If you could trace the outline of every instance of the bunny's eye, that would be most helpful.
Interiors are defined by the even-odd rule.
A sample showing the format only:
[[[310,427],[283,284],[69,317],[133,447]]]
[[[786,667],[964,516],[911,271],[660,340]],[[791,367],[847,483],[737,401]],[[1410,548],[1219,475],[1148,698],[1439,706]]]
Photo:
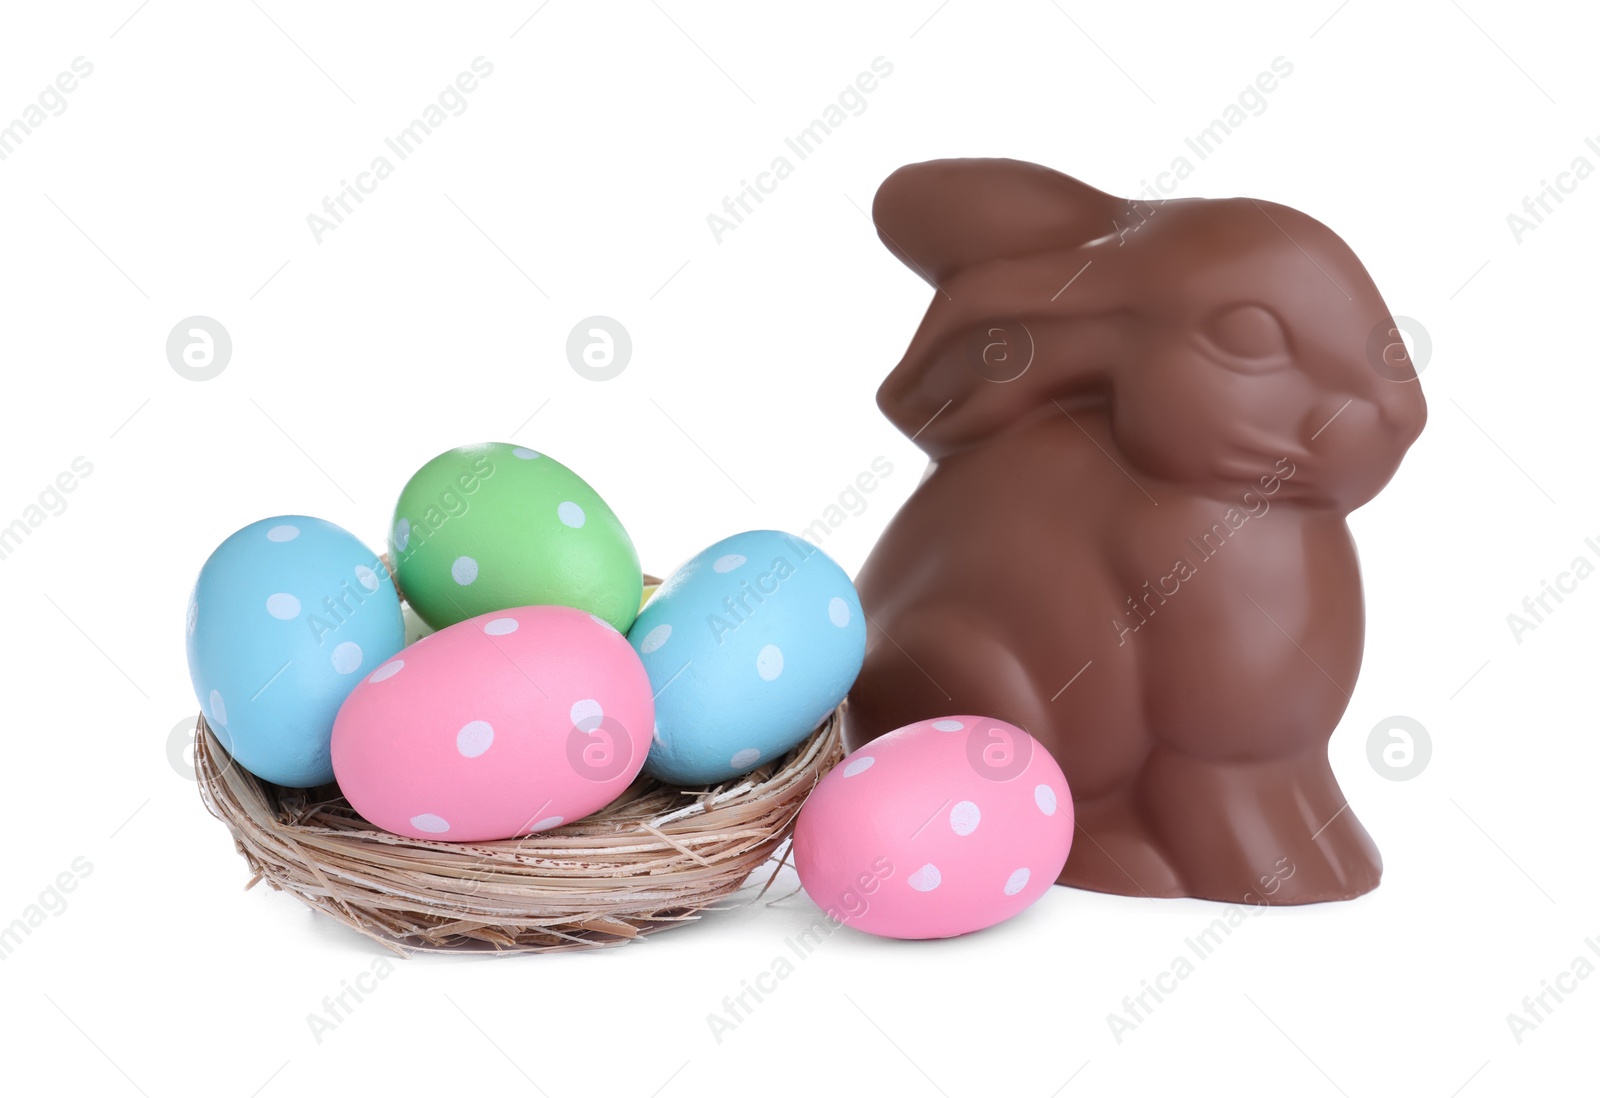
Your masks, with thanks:
[[[1247,303],[1227,306],[1211,314],[1200,327],[1200,341],[1219,364],[1236,371],[1251,374],[1268,372],[1289,365],[1291,359],[1287,335],[1281,323],[1272,311],[1258,304]]]

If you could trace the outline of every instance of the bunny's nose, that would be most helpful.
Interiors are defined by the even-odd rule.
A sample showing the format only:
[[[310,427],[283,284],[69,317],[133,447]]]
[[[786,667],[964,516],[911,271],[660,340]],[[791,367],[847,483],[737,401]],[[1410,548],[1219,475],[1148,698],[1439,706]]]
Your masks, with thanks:
[[[1419,437],[1426,423],[1426,405],[1419,385],[1415,380],[1403,383],[1388,383],[1378,405],[1380,419],[1384,426],[1392,430],[1406,448]]]
[[[1401,453],[1419,436],[1425,421],[1425,411],[1419,387],[1415,383],[1403,384],[1380,381],[1381,390],[1362,394],[1343,392],[1327,394],[1313,406],[1302,423],[1301,437],[1308,450],[1327,452],[1355,440],[1386,450],[1392,447]]]

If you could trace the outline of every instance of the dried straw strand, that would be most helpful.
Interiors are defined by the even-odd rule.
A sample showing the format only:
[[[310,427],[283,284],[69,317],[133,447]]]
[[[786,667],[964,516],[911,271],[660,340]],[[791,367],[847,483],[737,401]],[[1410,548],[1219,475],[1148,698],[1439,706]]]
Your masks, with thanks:
[[[209,811],[227,825],[252,874],[247,889],[263,881],[397,952],[553,952],[613,946],[694,920],[729,897],[788,839],[804,798],[841,755],[841,707],[785,757],[722,785],[702,791],[682,791],[641,776],[615,803],[581,820],[519,839],[461,844],[413,839],[380,831],[358,816],[334,786],[299,791],[265,783],[231,762],[202,716],[197,727],[195,762],[200,792]]]

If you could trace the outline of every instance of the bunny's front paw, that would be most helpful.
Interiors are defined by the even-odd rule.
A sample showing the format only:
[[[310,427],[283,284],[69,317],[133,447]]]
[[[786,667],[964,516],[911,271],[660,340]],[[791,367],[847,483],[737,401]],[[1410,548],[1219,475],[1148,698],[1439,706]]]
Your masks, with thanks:
[[[1076,823],[1074,840],[1069,860],[1058,880],[1058,884],[1111,894],[1165,898],[1190,895],[1145,822],[1139,817],[1126,791],[1094,799],[1075,802]]]
[[[1321,749],[1297,758],[1259,762],[1208,762],[1158,747],[1141,778],[1140,806],[1188,889],[1188,895],[1226,902],[1277,906],[1350,899],[1377,888],[1383,865],[1376,847],[1344,797]]]

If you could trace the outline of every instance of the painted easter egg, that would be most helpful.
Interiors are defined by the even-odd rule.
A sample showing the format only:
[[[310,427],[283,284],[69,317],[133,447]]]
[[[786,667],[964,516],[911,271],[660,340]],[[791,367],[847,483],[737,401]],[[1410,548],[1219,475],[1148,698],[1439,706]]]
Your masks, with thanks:
[[[723,781],[778,758],[806,737],[843,699],[863,665],[865,623],[854,587],[842,569],[817,547],[783,532],[760,530],[733,535],[701,551],[665,580],[641,612],[627,635],[648,671],[656,693],[656,732],[646,765],[647,772],[670,785],[693,786]]]
[[[395,509],[388,544],[402,591],[418,614],[436,629],[490,611],[527,605],[565,605],[593,613],[625,632],[638,612],[643,584],[637,554],[627,532],[605,501],[579,476],[560,462],[531,449],[500,442],[455,448],[430,460],[406,483]]]
[[[338,708],[360,679],[402,648],[403,630],[399,598],[380,558],[350,533],[322,519],[292,515],[261,520],[236,532],[219,545],[201,568],[187,611],[187,656],[192,682],[208,723],[234,761],[261,779],[285,786],[310,787],[333,780],[329,742]]]
[[[806,891],[834,922],[883,936],[899,938],[943,938],[975,931],[1015,916],[1047,892],[1065,866],[1074,833],[1074,807],[1064,774],[1048,751],[1023,730],[1006,722],[968,715],[924,720],[878,737],[846,757],[821,780],[799,814],[793,841],[796,870]]]
[[[592,813],[618,797],[637,776],[649,748],[653,713],[650,680],[624,636],[596,615],[562,606],[532,606],[489,612],[442,629],[417,641],[367,675],[342,706],[333,730],[332,760],[341,790],[365,820],[394,833],[415,838],[465,842],[504,839],[550,829]]]

